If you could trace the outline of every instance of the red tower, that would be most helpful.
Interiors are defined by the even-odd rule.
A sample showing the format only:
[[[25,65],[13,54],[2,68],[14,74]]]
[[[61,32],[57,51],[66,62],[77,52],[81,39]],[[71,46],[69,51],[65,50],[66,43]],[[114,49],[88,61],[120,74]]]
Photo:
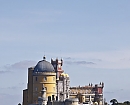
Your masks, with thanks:
[[[62,69],[63,62],[62,58],[61,60],[56,59],[56,60],[51,59],[51,63],[53,66],[55,70],[56,74],[56,79],[59,79],[60,74],[64,72]]]

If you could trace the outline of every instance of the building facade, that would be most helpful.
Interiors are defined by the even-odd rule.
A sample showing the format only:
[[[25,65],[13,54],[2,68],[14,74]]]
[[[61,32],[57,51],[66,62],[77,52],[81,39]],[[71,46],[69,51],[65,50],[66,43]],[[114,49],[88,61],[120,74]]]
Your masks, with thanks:
[[[47,59],[44,56],[43,60],[39,61],[35,67],[32,67],[28,69],[28,80],[27,89],[23,90],[23,105],[36,104],[38,103],[38,97],[41,96],[41,91],[43,88],[44,87],[46,91],[46,95],[47,99],[49,97],[52,99],[64,101],[68,96],[69,98],[69,78],[68,74],[63,73],[62,66],[63,62],[61,58],[61,60],[56,59],[56,60],[51,59],[51,63],[45,60]]]
[[[76,104],[78,99],[78,103],[91,103],[98,102],[98,104],[102,105],[103,103],[103,91],[104,83],[100,83],[99,85],[95,85],[93,86],[89,84],[88,86],[84,86],[70,87],[70,78],[68,74],[64,73],[64,71],[62,68],[63,64],[63,60],[61,59],[62,60],[54,59],[56,60],[51,59],[51,63],[47,61],[45,57],[43,57],[43,60],[39,61],[35,67],[32,67],[28,68],[28,80],[27,89],[23,90],[23,105],[44,105],[49,104],[47,105],[54,104],[59,104],[58,102],[62,103],[63,104],[67,103],[71,104],[70,103],[74,104],[73,101],[74,99]],[[55,102],[57,103],[54,103]]]
[[[103,101],[104,103],[103,98],[103,91],[104,83],[99,82],[101,83],[99,84],[95,84],[94,87],[91,83],[91,85],[89,84],[88,86],[84,86],[70,87],[70,98],[78,98],[80,103],[91,103],[89,102],[93,103],[96,102],[101,105],[103,105]]]

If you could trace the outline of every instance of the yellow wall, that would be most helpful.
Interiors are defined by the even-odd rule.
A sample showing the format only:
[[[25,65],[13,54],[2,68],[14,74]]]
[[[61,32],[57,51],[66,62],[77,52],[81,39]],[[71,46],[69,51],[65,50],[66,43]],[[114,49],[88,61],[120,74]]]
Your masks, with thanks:
[[[37,75],[33,76],[33,104],[34,102],[37,103],[37,100],[40,95],[41,97],[41,91],[44,83],[44,87],[46,87],[47,88],[46,93],[46,97],[54,95],[56,95],[56,73],[47,72],[43,72],[42,75]]]
[[[34,68],[28,68],[28,80],[27,89],[25,90],[23,90],[23,105],[29,105],[27,104],[37,103],[37,100],[40,95],[41,97],[41,92],[43,85],[47,88],[46,94],[47,98],[49,96],[56,95],[56,73],[52,72],[44,72],[39,74],[33,75],[33,72]],[[44,78],[45,76],[46,78],[46,79]],[[36,79],[37,77],[37,81]]]
[[[77,93],[79,94],[72,94],[68,97],[73,98],[78,98],[79,102],[82,102],[80,103],[85,102],[85,96],[83,94]]]
[[[77,93],[76,95],[70,95],[69,98],[76,98],[77,97]]]

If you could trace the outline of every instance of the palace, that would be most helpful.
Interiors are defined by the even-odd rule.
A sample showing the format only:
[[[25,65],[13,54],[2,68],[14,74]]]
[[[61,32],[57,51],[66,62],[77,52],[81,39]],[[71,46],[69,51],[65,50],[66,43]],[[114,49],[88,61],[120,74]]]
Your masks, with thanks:
[[[62,105],[77,105],[82,103],[85,104],[96,104],[103,105],[103,91],[104,83],[97,84],[95,85],[89,84],[88,86],[84,86],[70,87],[70,78],[68,74],[64,73],[63,69],[62,68],[63,64],[63,60],[62,59],[60,60],[56,59],[56,60],[51,59],[51,63],[47,61],[45,57],[43,57],[43,60],[39,61],[35,67],[32,67],[28,68],[28,80],[27,89],[23,90],[23,105]]]

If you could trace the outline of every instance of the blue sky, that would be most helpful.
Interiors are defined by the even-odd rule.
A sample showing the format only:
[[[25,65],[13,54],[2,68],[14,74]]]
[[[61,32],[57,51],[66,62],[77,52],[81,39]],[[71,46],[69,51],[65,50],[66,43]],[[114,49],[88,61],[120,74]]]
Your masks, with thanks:
[[[0,100],[3,105],[12,104],[17,104],[22,102],[22,90],[27,87],[27,68],[31,66],[35,66],[39,60],[41,60],[45,54],[49,62],[51,58],[63,58],[64,62],[63,68],[70,76],[71,82],[71,86],[86,85],[90,83],[94,83],[92,84],[103,82],[105,83],[104,92],[104,98],[109,102],[111,98],[116,98],[119,102],[129,100],[130,94],[130,89],[129,91],[130,83],[129,79],[130,67],[130,34],[130,15],[129,13],[130,9],[130,0],[115,0],[111,1],[97,0],[81,0],[62,1],[58,0],[52,1],[33,0],[29,1],[21,0],[23,1],[10,0],[12,1],[7,0],[5,1],[0,1],[0,67]]]

